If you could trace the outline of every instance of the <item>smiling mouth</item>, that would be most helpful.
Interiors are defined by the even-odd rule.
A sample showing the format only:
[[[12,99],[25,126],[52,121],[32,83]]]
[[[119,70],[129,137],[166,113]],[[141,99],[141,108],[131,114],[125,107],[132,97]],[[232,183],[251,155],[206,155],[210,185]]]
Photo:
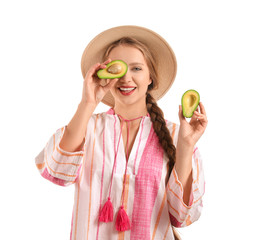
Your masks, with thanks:
[[[127,96],[131,95],[131,93],[132,95],[136,88],[137,87],[135,87],[131,88],[118,88],[118,89],[122,95]]]
[[[122,92],[126,92],[127,93],[132,91],[137,88],[135,87],[133,88],[117,88]]]

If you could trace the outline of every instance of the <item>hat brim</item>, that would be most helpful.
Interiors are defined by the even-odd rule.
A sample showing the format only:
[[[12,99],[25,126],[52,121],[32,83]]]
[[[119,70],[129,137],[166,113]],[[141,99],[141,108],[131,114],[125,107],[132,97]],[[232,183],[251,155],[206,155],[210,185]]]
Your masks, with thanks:
[[[123,37],[131,37],[135,38],[145,44],[149,48],[153,55],[156,60],[157,65],[158,77],[158,88],[151,90],[151,94],[155,100],[159,100],[169,89],[172,85],[174,81],[176,75],[177,69],[177,63],[175,55],[172,49],[168,43],[158,34],[151,30],[143,27],[130,25],[125,25],[127,26],[122,26],[111,28],[102,32],[92,39],[85,49],[82,56],[81,63],[81,68],[83,77],[85,77],[86,73],[91,66],[98,62],[102,62],[102,56],[107,46],[111,43]],[[102,100],[103,103],[109,106],[114,107],[114,98],[109,90]]]

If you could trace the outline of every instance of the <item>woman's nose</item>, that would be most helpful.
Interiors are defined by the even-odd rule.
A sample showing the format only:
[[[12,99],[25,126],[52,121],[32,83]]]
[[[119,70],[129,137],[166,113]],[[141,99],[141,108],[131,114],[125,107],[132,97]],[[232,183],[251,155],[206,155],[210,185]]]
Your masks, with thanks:
[[[122,77],[120,79],[121,82],[130,82],[131,80],[131,76],[129,70],[130,69],[128,69],[125,75]]]

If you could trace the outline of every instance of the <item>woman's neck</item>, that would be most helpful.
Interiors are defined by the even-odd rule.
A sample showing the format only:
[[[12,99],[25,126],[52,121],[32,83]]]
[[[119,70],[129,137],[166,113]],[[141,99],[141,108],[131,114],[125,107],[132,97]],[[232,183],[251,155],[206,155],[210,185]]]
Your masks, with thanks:
[[[132,119],[142,116],[146,116],[148,112],[146,106],[146,105],[142,107],[136,106],[127,106],[127,104],[124,108],[124,106],[119,106],[117,105],[113,107],[115,114],[121,115],[124,118],[129,120]]]

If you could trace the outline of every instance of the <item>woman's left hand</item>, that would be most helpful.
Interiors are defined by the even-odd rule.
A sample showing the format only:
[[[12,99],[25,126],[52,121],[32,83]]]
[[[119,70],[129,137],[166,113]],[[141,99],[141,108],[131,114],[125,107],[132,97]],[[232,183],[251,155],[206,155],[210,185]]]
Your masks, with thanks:
[[[207,118],[205,109],[202,103],[200,101],[198,109],[197,108],[189,122],[186,119],[183,115],[182,111],[182,107],[183,106],[179,105],[179,112],[180,126],[178,140],[179,144],[180,144],[192,147],[196,144],[199,139],[203,134],[207,126],[208,121]],[[199,110],[199,106],[200,108],[200,113]]]

